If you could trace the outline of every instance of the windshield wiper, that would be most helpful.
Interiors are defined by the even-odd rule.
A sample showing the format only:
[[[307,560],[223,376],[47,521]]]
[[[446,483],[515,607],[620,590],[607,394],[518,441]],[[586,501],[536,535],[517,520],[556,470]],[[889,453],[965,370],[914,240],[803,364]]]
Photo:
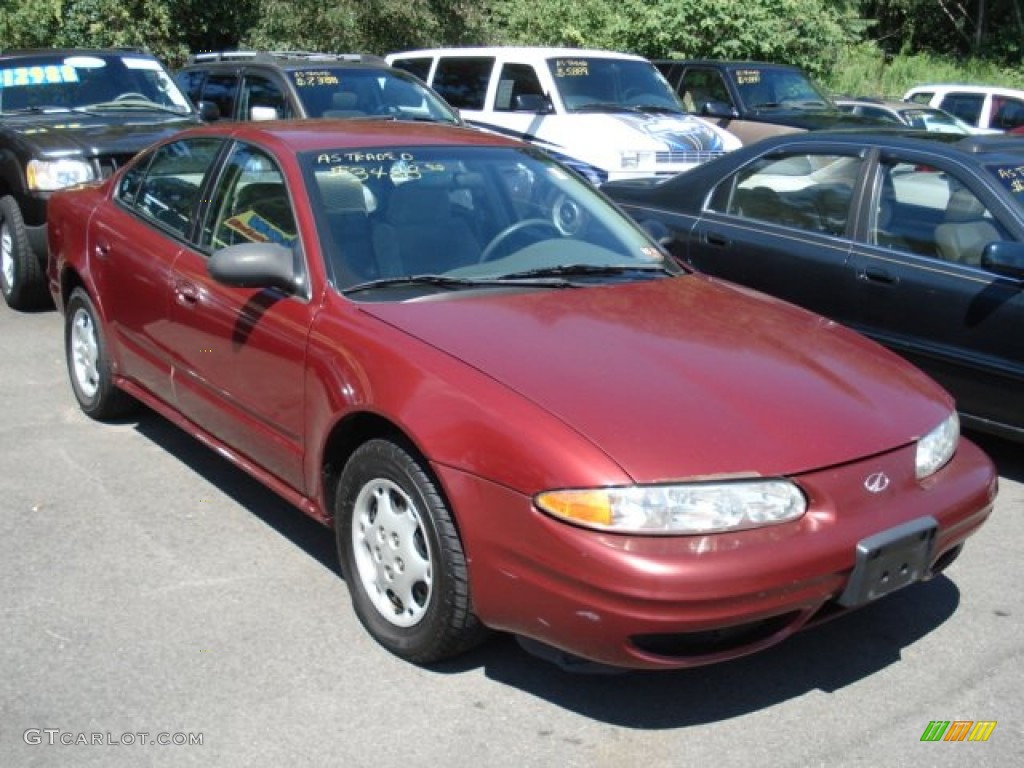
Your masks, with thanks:
[[[674,276],[678,274],[661,265],[648,265],[644,264],[626,265],[598,265],[582,263],[578,264],[565,264],[533,269],[502,275],[502,279],[509,280],[515,280],[544,277],[603,276],[614,276],[638,272],[649,274],[655,273]]]
[[[562,280],[555,281],[549,280],[537,281],[526,283],[519,279],[508,279],[509,275],[496,278],[480,278],[458,277],[428,274],[383,278],[364,282],[342,289],[341,293],[345,295],[382,288],[406,285],[427,285],[453,289],[487,286],[503,286],[514,285],[520,287],[527,285],[548,288],[564,288],[575,287],[569,282]]]
[[[65,113],[70,111],[67,107],[59,106],[46,106],[33,105],[17,108],[0,110],[4,114],[30,114],[53,113]]]
[[[593,102],[571,108],[573,112],[640,112],[641,110],[635,107],[611,102]]]

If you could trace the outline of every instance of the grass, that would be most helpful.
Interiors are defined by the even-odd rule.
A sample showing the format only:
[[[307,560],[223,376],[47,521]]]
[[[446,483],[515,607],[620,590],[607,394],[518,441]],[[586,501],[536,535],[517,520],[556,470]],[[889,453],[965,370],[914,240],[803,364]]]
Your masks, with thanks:
[[[908,56],[898,55],[887,58],[872,45],[864,45],[841,54],[833,71],[820,79],[822,84],[835,95],[870,96],[885,98],[899,98],[912,86],[928,83],[967,83],[1024,89],[1024,71],[1002,67],[977,58],[959,60],[925,54]]]

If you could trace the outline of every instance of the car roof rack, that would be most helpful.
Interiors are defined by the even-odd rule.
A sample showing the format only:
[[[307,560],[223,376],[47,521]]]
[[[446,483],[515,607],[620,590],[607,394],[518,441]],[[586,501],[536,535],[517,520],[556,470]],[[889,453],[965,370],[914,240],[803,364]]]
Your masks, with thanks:
[[[382,57],[371,54],[333,53],[293,50],[267,51],[234,50],[230,51],[207,51],[195,53],[189,56],[189,63],[216,61],[235,61],[240,60],[269,61],[302,59],[312,62],[340,62],[367,63],[387,66],[386,60]]]

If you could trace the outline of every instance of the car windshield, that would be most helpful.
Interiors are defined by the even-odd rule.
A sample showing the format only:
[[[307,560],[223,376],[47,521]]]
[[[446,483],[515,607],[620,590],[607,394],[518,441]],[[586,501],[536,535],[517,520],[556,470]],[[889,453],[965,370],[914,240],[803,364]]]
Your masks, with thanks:
[[[417,79],[398,70],[349,68],[321,66],[290,71],[289,75],[304,106],[307,116],[317,118],[373,116],[458,124],[460,119],[450,106]]]
[[[963,135],[969,133],[963,123],[950,114],[937,110],[909,108],[902,110],[901,114],[905,123],[915,128],[936,132],[942,132]]]
[[[570,287],[597,282],[649,279],[682,272],[634,223],[579,177],[534,149],[511,147],[427,146],[315,152],[302,157],[326,260],[335,286],[360,298],[375,299],[383,297],[373,289],[411,282],[436,290],[485,285]]]
[[[569,112],[637,110],[683,112],[674,91],[654,65],[647,61],[581,56],[560,56],[548,60],[548,66],[562,101]]]
[[[781,108],[832,109],[834,103],[805,74],[797,70],[750,67],[732,70],[731,74],[743,103],[747,109]]]
[[[90,52],[76,55],[41,54],[36,56],[16,56],[0,63],[0,109],[1,113],[64,111],[103,109],[154,110],[186,114],[192,111],[190,104],[158,60],[143,54]]]

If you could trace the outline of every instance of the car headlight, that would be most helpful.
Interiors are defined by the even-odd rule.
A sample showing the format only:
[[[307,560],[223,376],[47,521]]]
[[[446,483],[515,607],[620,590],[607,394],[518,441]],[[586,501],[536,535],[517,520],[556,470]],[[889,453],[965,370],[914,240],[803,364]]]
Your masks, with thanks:
[[[768,480],[716,482],[671,485],[547,491],[535,496],[535,502],[540,509],[557,518],[587,527],[611,532],[646,535],[675,535],[698,534],[754,528],[796,520],[806,512],[807,501],[799,488],[788,480],[772,479]]]
[[[915,461],[916,476],[919,480],[929,476],[937,471],[951,459],[955,452],[958,444],[960,431],[959,419],[957,413],[953,412],[943,422],[917,442]]]
[[[92,166],[88,162],[78,159],[63,158],[54,160],[30,160],[27,167],[27,183],[29,189],[40,191],[52,191],[90,181],[95,178]]]

